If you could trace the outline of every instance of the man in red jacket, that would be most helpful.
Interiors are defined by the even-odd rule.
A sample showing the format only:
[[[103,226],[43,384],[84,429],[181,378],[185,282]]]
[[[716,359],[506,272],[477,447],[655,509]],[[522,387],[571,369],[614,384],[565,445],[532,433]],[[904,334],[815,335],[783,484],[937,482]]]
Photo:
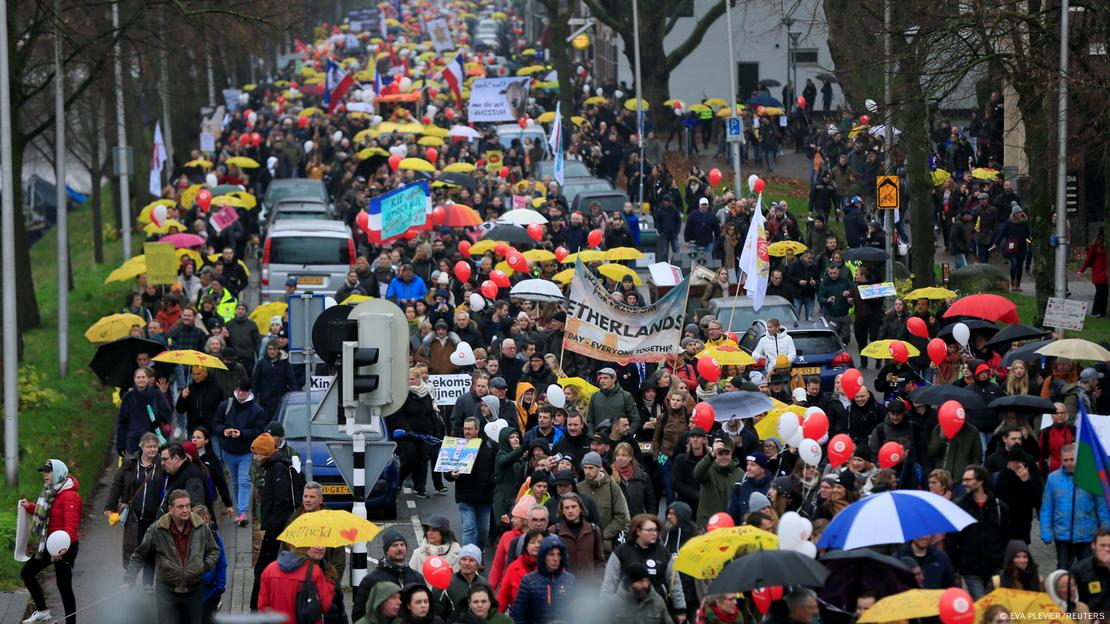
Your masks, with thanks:
[[[272,611],[282,613],[288,616],[290,622],[297,622],[296,596],[310,574],[306,566],[312,561],[323,558],[326,548],[299,548],[293,551],[285,551],[279,554],[278,559],[269,565],[262,574],[258,602],[259,611]],[[331,608],[335,586],[334,579],[328,579],[319,566],[312,562],[311,579],[316,586],[320,600],[321,612],[325,613]]]
[[[76,601],[72,586],[73,567],[78,550],[79,530],[82,508],[82,499],[78,492],[79,485],[76,479],[68,474],[68,468],[62,460],[50,459],[38,471],[42,473],[44,485],[42,492],[34,504],[23,498],[20,503],[24,510],[32,515],[31,531],[39,537],[38,547],[33,557],[25,563],[21,571],[21,577],[35,604],[35,611],[24,622],[31,623],[56,621],[48,609],[45,596],[36,576],[52,564],[63,560],[66,565],[55,565],[57,584],[65,610],[67,624],[73,624],[76,620]],[[64,532],[68,538],[69,545],[54,552],[48,552],[48,538],[57,532]]]

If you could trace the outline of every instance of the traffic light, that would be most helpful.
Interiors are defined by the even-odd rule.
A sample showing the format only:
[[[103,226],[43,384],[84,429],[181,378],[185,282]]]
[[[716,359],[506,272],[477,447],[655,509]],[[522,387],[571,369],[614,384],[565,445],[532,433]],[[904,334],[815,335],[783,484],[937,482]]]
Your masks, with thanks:
[[[373,299],[361,303],[352,310],[347,320],[358,324],[342,343],[341,364],[342,401],[345,407],[363,406],[380,409],[380,416],[389,415],[400,409],[407,397],[408,379],[408,329],[402,311],[392,302],[379,299]]]

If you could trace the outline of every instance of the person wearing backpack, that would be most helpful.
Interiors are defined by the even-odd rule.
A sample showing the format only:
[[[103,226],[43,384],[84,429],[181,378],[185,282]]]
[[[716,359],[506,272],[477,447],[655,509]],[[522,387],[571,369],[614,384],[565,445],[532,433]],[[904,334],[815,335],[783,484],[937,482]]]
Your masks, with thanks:
[[[251,609],[257,609],[261,578],[267,567],[278,559],[281,543],[276,539],[289,523],[296,510],[298,502],[302,500],[305,482],[303,476],[293,468],[286,456],[278,452],[274,437],[264,432],[256,438],[251,447],[255,462],[260,466],[263,476],[259,490],[261,505],[260,524],[263,534],[255,567],[255,575],[251,598]]]
[[[290,624],[318,624],[323,622],[323,614],[331,608],[335,589],[334,579],[328,579],[324,571],[315,561],[323,557],[325,548],[313,547],[281,552],[275,561],[267,565],[261,576],[257,607],[259,611],[270,611],[285,614]]]

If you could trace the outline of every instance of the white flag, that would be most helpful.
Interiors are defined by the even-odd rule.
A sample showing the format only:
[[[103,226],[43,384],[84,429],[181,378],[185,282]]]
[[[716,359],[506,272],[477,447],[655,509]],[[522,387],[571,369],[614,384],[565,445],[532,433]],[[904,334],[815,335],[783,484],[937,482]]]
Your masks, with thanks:
[[[751,220],[739,261],[739,268],[745,275],[745,291],[752,301],[754,310],[758,311],[762,307],[765,297],[768,283],[769,267],[768,241],[765,218],[762,211],[762,194],[760,194]]]
[[[552,126],[552,131],[548,141],[549,146],[553,154],[555,163],[553,171],[553,177],[561,189],[563,187],[565,178],[565,165],[563,151],[562,122],[561,117],[561,104],[558,101]]]
[[[149,183],[149,192],[155,197],[161,197],[162,187],[162,173],[164,165],[167,160],[167,156],[162,132],[160,126],[160,122],[156,122],[152,150]]]

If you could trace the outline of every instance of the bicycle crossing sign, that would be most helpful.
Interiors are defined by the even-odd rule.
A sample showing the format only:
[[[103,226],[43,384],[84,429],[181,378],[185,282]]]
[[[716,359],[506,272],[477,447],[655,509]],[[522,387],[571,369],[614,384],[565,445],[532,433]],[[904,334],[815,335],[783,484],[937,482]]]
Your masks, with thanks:
[[[881,209],[896,209],[900,208],[900,184],[898,176],[878,176],[876,184],[876,199],[877,207]]]
[[[743,136],[743,127],[741,118],[737,116],[731,116],[726,119],[727,137],[727,142],[742,142]]]

